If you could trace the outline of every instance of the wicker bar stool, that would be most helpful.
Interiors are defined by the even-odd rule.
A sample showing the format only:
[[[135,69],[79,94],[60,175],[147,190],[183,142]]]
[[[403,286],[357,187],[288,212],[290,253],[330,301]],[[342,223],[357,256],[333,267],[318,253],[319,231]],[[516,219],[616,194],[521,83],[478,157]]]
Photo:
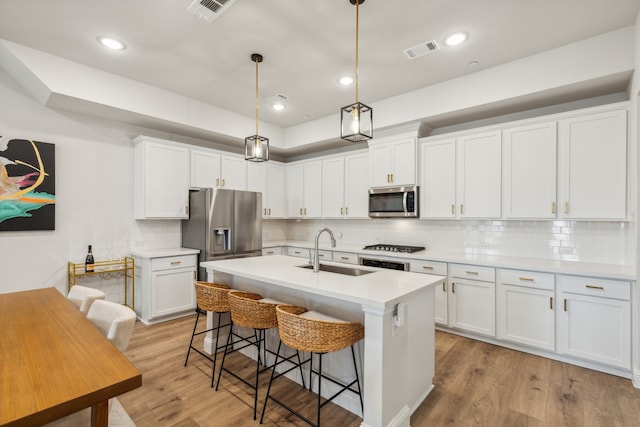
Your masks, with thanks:
[[[197,281],[194,283],[197,303],[196,311],[197,315],[184,365],[187,366],[190,354],[192,349],[213,363],[211,381],[211,387],[213,387],[218,350],[224,349],[224,345],[219,344],[220,329],[229,326],[231,331],[232,322],[221,324],[222,314],[230,311],[229,304],[228,294],[231,289],[227,285],[202,281]],[[199,349],[193,346],[194,337],[214,330],[216,331],[216,338],[215,347],[212,357]],[[200,332],[196,332],[200,314],[211,312],[217,315],[217,324],[212,328]]]
[[[276,310],[281,343],[299,351],[310,353],[310,357],[299,364],[310,363],[310,390],[312,383],[311,379],[313,374],[318,375],[317,405],[316,424],[280,400],[270,395],[271,387],[274,380],[284,374],[273,370],[263,408],[260,424],[263,420],[268,400],[272,400],[312,426],[319,427],[321,419],[321,408],[327,403],[348,389],[359,396],[362,410],[363,410],[363,401],[355,355],[354,347],[357,342],[364,338],[364,327],[361,323],[344,321],[313,311],[309,311],[303,307],[288,305],[279,305]],[[354,366],[355,378],[351,383],[345,384],[322,374],[322,358],[325,353],[341,350],[350,346]],[[321,387],[322,379],[326,379],[341,387],[333,396],[321,403]],[[318,354],[318,371],[313,370],[313,354]],[[280,355],[280,344],[276,356],[276,364]]]
[[[264,299],[260,294],[238,291],[229,291],[229,302],[232,324],[254,330],[254,336],[244,337],[230,331],[225,349],[216,386],[217,391],[223,372],[227,372],[250,387],[255,391],[254,398],[254,421],[256,418],[259,374],[275,365],[267,366],[266,353],[275,354],[267,350],[265,337],[267,329],[276,328],[278,324],[276,314],[276,306],[282,302],[270,299]],[[250,346],[257,346],[257,358],[254,384],[225,367],[226,355],[241,350]],[[299,355],[296,351],[298,362],[295,366],[297,367],[300,361]],[[261,355],[261,349],[264,354],[264,360]]]

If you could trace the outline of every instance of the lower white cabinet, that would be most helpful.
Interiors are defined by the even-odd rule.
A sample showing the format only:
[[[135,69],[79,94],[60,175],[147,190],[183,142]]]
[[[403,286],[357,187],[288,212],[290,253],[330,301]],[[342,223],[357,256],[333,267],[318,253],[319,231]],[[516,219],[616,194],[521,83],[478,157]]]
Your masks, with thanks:
[[[495,337],[495,268],[458,264],[450,264],[448,279],[449,283],[448,296],[448,326],[454,328],[488,336]]]
[[[447,306],[448,302],[447,293],[447,281],[445,280],[441,286],[434,289],[434,309],[435,315],[434,319],[436,324],[444,325],[448,325],[448,310]],[[410,260],[410,271],[418,273],[437,275],[447,277],[447,263],[434,261]]]
[[[267,248],[263,248],[262,251],[262,255],[264,256],[275,255],[279,255],[283,254],[283,248],[281,247],[271,247]]]
[[[630,282],[622,281],[559,275],[558,280],[560,306],[557,311],[558,331],[558,353],[626,369],[631,368],[631,329]]]
[[[514,270],[503,270],[497,270],[497,308],[496,313],[497,335],[499,339],[555,352],[555,279],[553,274]]]
[[[175,318],[192,313],[196,306],[194,283],[197,276],[197,260],[196,255],[177,255],[175,256],[145,257],[135,256],[136,276],[136,303],[135,309],[141,321],[148,324]]]

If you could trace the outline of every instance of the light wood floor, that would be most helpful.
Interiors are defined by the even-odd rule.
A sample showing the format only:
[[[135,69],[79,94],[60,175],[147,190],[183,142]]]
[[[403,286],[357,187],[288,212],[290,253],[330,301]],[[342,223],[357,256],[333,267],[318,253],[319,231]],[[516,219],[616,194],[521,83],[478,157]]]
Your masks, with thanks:
[[[437,331],[436,338],[436,367],[435,388],[411,418],[411,427],[442,426],[585,426],[640,426],[640,390],[634,389],[630,380],[593,371]],[[224,376],[217,392],[210,388],[211,363],[193,351],[187,367],[183,365],[195,315],[151,326],[137,322],[126,356],[142,371],[143,386],[118,398],[138,427],[153,426],[232,426],[259,425],[252,418],[253,396],[246,386],[228,375]],[[315,409],[315,395],[305,391],[298,385],[283,379],[277,393],[304,406],[310,417]],[[362,419],[330,403],[322,409],[323,426],[359,426]],[[264,421],[265,426],[303,426],[307,425],[270,401]],[[249,360],[238,353],[231,359],[230,368],[241,369]],[[260,411],[268,381],[268,374],[263,374],[259,396]],[[243,371],[249,379],[254,372],[250,367]]]

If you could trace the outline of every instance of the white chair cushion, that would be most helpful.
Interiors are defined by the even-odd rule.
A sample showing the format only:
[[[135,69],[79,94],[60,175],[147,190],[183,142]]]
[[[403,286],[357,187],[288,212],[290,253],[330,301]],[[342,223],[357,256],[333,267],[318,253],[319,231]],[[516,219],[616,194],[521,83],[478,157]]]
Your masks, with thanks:
[[[105,300],[105,293],[100,290],[88,287],[77,285],[71,286],[71,288],[66,298],[76,305],[82,313],[86,315],[90,307],[95,300]]]
[[[121,351],[126,350],[135,325],[136,315],[134,311],[123,305],[108,301],[96,300],[91,306],[87,314],[87,318]]]

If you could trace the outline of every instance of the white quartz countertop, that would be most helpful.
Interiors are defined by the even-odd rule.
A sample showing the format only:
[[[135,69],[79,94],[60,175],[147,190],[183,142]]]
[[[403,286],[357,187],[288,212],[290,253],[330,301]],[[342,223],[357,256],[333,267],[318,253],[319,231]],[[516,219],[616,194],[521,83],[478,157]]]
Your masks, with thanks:
[[[132,256],[135,256],[143,258],[151,258],[149,259],[158,258],[169,257],[174,256],[191,255],[198,254],[200,251],[196,249],[183,248],[179,247],[177,248],[149,249],[137,249],[131,251]]]
[[[636,280],[636,266],[626,265],[603,264],[575,261],[550,260],[521,257],[493,256],[489,255],[433,251],[427,250],[411,253],[396,253],[384,251],[363,250],[364,245],[344,244],[339,242],[335,248],[331,247],[327,236],[322,236],[326,238],[326,242],[320,241],[319,248],[323,250],[350,252],[377,258],[401,258],[406,260],[437,261],[451,263],[460,263],[510,269],[516,269],[563,274],[600,277],[629,280]],[[313,249],[313,242],[299,241],[264,241],[262,247],[292,246]]]
[[[280,255],[203,262],[199,266],[216,271],[310,293],[339,299],[345,301],[380,307],[384,307],[398,302],[427,287],[442,284],[444,277],[417,273],[401,272],[392,270],[358,266],[359,269],[375,271],[372,273],[359,276],[352,276],[322,271],[315,273],[311,270],[297,267],[308,264],[305,259]],[[322,264],[339,265],[346,265],[332,262],[322,262]]]

